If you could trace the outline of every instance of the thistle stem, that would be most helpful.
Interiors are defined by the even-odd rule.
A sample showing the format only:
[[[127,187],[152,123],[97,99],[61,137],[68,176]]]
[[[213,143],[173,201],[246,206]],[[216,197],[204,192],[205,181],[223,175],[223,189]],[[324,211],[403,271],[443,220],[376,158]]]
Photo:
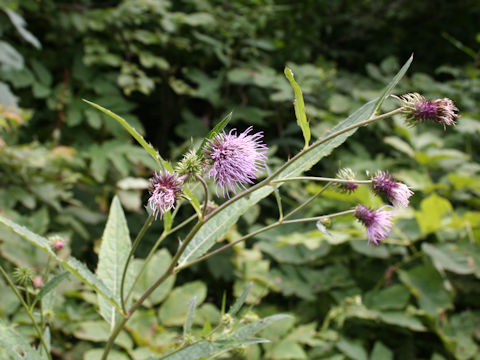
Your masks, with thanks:
[[[305,222],[311,222],[334,217],[353,213],[356,210],[348,210],[340,212],[316,217],[309,218],[305,218],[289,220],[278,221],[274,223],[250,233],[240,238],[206,254],[175,269],[175,273],[176,273],[195,264],[199,263],[217,254],[246,240],[259,234],[277,227],[284,224],[289,224]]]
[[[333,178],[321,177],[291,177],[293,178],[289,178],[274,180],[271,181],[272,184],[288,182],[301,181],[305,180],[306,181],[332,182],[337,183],[358,184],[371,184],[372,180],[350,180]]]
[[[153,214],[150,214],[144,223],[140,231],[135,239],[130,251],[126,262],[123,270],[121,282],[120,293],[121,304],[123,312],[126,313],[126,308],[125,304],[126,302],[124,296],[124,292],[125,280],[129,265],[132,258],[141,240],[152,223],[154,219]]]
[[[15,285],[1,265],[0,266],[0,271],[3,276],[9,285],[12,289],[22,305],[25,309],[32,322],[33,325],[39,337],[41,343],[49,360],[53,360],[49,351],[41,330],[33,315],[32,311],[25,301]],[[25,290],[28,291],[28,289]]]
[[[126,315],[115,328],[110,336],[101,359],[106,360],[116,338],[134,311],[140,307],[144,300],[175,271],[175,265],[190,242],[198,231],[208,220],[221,211],[235,202],[257,190],[265,186],[271,185],[272,181],[298,159],[322,144],[334,138],[347,132],[379,120],[390,117],[403,111],[403,106],[392,111],[360,122],[334,132],[328,135],[305,148],[262,181],[239,194],[224,203],[196,223],[181,245],[168,268],[165,272],[137,301],[128,311]],[[277,222],[262,229],[265,231],[281,224]]]
[[[306,201],[288,213],[283,219],[284,220],[285,220],[291,217],[295,214],[303,209],[313,202],[316,199],[325,191],[331,186],[331,183],[327,183],[323,188],[311,197]]]
[[[200,181],[204,189],[204,203],[202,211],[202,219],[204,219],[207,213],[207,207],[209,199],[209,192],[207,183],[205,181],[200,175],[196,174],[196,178]]]

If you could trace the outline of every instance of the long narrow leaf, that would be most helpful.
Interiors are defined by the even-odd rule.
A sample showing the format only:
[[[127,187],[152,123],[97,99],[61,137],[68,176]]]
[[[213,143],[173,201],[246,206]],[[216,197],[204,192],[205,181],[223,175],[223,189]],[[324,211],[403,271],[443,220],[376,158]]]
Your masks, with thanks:
[[[201,145],[197,151],[197,155],[201,155],[202,149],[209,139],[211,139],[221,132],[230,121],[232,116],[233,112],[231,112],[225,116],[214,128],[210,130],[210,131],[204,139],[201,144]]]
[[[151,144],[147,143],[143,137],[139,134],[137,130],[130,125],[127,121],[118,115],[107,109],[97,104],[87,100],[83,98],[83,101],[96,108],[114,119],[120,123],[130,134],[152,157],[162,169],[166,168],[166,163],[164,159],[160,155],[153,147]]]
[[[305,147],[307,147],[309,143],[311,136],[310,129],[307,118],[306,113],[302,90],[295,80],[293,73],[291,69],[285,66],[284,73],[286,77],[290,83],[294,91],[295,96],[294,103],[294,107],[297,123],[301,129],[304,137],[305,143]]]

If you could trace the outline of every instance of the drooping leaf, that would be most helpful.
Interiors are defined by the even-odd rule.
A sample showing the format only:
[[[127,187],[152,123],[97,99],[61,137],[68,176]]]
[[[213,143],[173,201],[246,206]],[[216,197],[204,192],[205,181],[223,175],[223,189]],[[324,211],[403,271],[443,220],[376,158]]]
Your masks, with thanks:
[[[125,216],[118,197],[114,197],[111,206],[106,226],[102,238],[99,254],[98,266],[96,271],[97,275],[109,289],[116,299],[120,299],[120,291],[122,276],[129,253],[131,249],[131,242]],[[115,308],[112,304],[106,301],[99,295],[98,300],[100,309],[100,313],[104,318],[113,328],[115,325],[118,314]],[[125,295],[133,282],[133,273],[130,267],[125,276]]]
[[[295,80],[293,73],[291,69],[285,66],[284,73],[291,85],[294,91],[295,96],[294,103],[294,107],[297,123],[301,129],[304,137],[305,143],[305,147],[309,147],[308,146],[311,136],[310,129],[306,114],[305,107],[302,90]]]
[[[254,283],[250,282],[247,285],[247,286],[241,295],[234,303],[230,308],[228,312],[229,315],[234,316],[240,309],[243,305]]]
[[[196,308],[196,297],[194,296],[189,302],[189,309],[186,320],[185,321],[183,334],[185,338],[191,331],[191,329]]]
[[[41,45],[37,38],[29,31],[26,28],[26,23],[23,17],[20,16],[20,15],[13,11],[9,9],[3,9],[7,14],[10,20],[24,40],[28,41],[31,44],[38,49],[40,49]]]
[[[32,232],[26,228],[0,215],[0,224],[4,225],[20,236],[45,252],[56,260],[70,272],[84,283],[93,289],[99,294],[113,305],[119,310],[122,310],[116,299],[111,292],[100,279],[93,274],[87,267],[76,259],[71,257],[64,259],[56,255],[51,248],[47,239],[39,235]]]

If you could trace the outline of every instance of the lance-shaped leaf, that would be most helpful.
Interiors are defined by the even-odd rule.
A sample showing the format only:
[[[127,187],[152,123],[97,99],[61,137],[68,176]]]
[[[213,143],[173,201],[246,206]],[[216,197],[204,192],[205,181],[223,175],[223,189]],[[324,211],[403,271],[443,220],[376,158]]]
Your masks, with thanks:
[[[288,166],[274,178],[280,179],[297,176],[309,169],[324,157],[330,154],[334,149],[340,145],[358,129],[356,128],[346,131],[343,130],[351,126],[354,126],[370,118],[381,104],[380,99],[383,100],[390,95],[394,85],[398,83],[407,70],[412,60],[409,59],[392,81],[385,89],[382,94],[381,98],[370,101],[352,114],[346,119],[334,127],[329,133],[307,148],[303,155],[291,160]],[[180,258],[177,266],[181,267],[206,253],[215,243],[219,238],[225,234],[232,225],[236,223],[239,218],[254,205],[274,191],[275,187],[271,186],[264,186],[241,198],[233,202],[228,206],[209,218],[207,222],[203,225],[195,235]],[[339,131],[344,131],[338,136],[326,140],[324,139]]]
[[[155,150],[151,144],[147,143],[143,137],[139,134],[137,130],[130,125],[127,121],[118,115],[107,109],[97,104],[84,99],[82,100],[113,118],[121,124],[125,130],[127,130],[134,139],[148,152],[161,168],[168,168],[167,164],[157,151]]]
[[[85,284],[92,288],[106,300],[120,310],[121,308],[111,292],[100,279],[93,274],[87,267],[75,258],[71,257],[64,259],[58,256],[51,248],[47,239],[12,221],[0,215],[0,224],[3,224],[15,233],[42,250],[57,261],[67,270],[82,281]]]
[[[97,275],[109,289],[116,299],[120,299],[120,289],[122,276],[129,253],[131,249],[131,242],[125,216],[119,200],[116,196],[112,202],[106,226],[102,237],[97,270]],[[101,314],[109,324],[114,328],[118,314],[115,308],[108,302],[99,296],[98,300]],[[133,282],[133,278],[132,267],[127,271],[125,279],[125,289],[129,289]]]
[[[290,83],[294,91],[295,96],[294,103],[294,107],[297,123],[301,129],[304,137],[305,143],[305,147],[307,147],[311,138],[311,134],[309,124],[307,119],[305,107],[302,90],[295,80],[293,73],[291,69],[285,66],[284,73],[286,77]]]
[[[203,148],[209,139],[211,139],[221,132],[222,132],[226,125],[230,122],[233,112],[231,112],[220,121],[207,135],[202,142],[201,145],[197,151],[197,155],[201,155],[202,151]]]

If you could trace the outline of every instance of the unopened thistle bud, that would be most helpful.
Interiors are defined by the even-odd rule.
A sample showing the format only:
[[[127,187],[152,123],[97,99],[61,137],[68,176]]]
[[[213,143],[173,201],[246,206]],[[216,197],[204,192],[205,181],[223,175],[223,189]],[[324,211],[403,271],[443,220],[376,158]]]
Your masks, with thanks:
[[[49,237],[49,242],[51,247],[54,251],[58,251],[62,250],[65,246],[65,242],[63,238],[61,236],[57,235],[52,235],[54,236]]]
[[[40,275],[36,275],[38,276],[35,276],[32,282],[33,283],[33,287],[37,289],[42,287],[44,285],[42,276]]]
[[[447,126],[456,125],[456,119],[458,116],[458,109],[452,100],[448,98],[429,100],[417,93],[409,93],[400,97],[403,107],[405,108],[404,113],[406,116],[405,122],[411,126],[415,126],[421,123],[429,121],[435,122],[443,125],[444,129]]]
[[[366,206],[359,204],[355,209],[354,215],[366,228],[367,233],[368,241],[378,246],[387,236],[393,224],[392,219],[394,215],[393,212],[388,210],[389,206],[384,206],[375,211],[370,209]]]
[[[14,281],[18,284],[22,286],[26,286],[32,284],[33,279],[35,275],[35,274],[32,269],[31,269],[27,267],[19,267],[14,270],[13,275]]]
[[[395,181],[391,175],[387,172],[378,171],[371,179],[372,183],[372,188],[374,192],[378,195],[382,195],[386,196],[391,203],[396,207],[407,207],[409,204],[409,199],[414,193],[405,184]]]
[[[172,174],[165,170],[164,172],[160,173],[155,172],[154,176],[150,178],[151,186],[150,191],[150,196],[148,203],[156,219],[159,214],[162,219],[163,214],[173,208],[178,197],[181,195],[183,186],[183,179],[176,176],[176,174]]]
[[[191,150],[185,154],[183,158],[178,164],[176,168],[176,173],[182,176],[186,175],[190,177],[202,173],[203,169],[202,161],[201,157],[197,155],[194,151]]]
[[[355,174],[353,170],[349,168],[342,168],[337,172],[336,177],[337,178],[341,180],[348,180],[350,181],[355,180]],[[350,194],[354,192],[358,187],[358,183],[337,183],[337,187],[341,192]]]

